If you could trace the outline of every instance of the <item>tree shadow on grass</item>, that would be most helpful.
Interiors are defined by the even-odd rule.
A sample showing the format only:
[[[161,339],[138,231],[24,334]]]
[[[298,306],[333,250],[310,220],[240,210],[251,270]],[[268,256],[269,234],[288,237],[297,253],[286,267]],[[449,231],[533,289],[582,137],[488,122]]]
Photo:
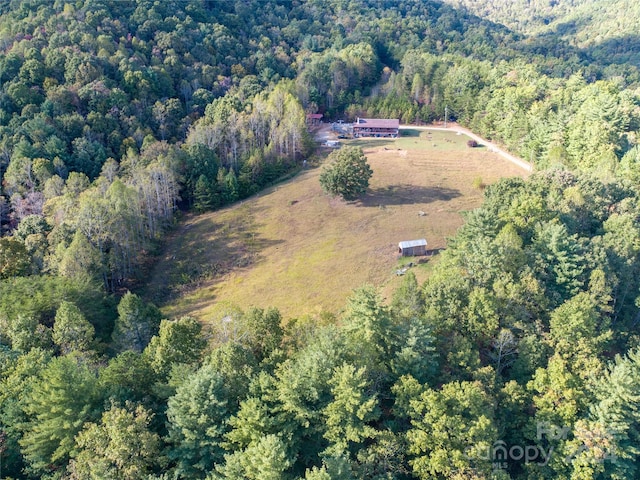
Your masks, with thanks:
[[[357,201],[357,206],[370,207],[376,207],[394,205],[405,205],[430,203],[436,201],[447,201],[461,196],[460,190],[443,187],[429,187],[404,184],[402,185],[395,185],[374,189],[370,189],[362,198]]]

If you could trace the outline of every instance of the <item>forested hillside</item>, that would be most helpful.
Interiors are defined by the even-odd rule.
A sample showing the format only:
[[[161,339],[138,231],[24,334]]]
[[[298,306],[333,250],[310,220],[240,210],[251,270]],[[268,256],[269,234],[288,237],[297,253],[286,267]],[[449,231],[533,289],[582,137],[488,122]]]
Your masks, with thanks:
[[[26,259],[1,277],[39,273],[97,277],[112,291],[133,274],[170,220],[179,201],[203,211],[247,196],[294,168],[309,151],[304,112],[319,110],[330,116],[340,115],[350,102],[369,96],[384,63],[397,64],[408,47],[433,46],[439,50],[467,51],[484,46],[487,53],[509,40],[506,30],[486,39],[480,33],[491,25],[436,3],[406,2],[400,11],[362,2],[343,7],[342,3],[242,2],[86,2],[82,4],[39,2],[4,2],[0,19],[0,36],[4,51],[0,59],[0,172],[3,180],[0,195],[0,224],[7,233],[32,214],[29,242],[6,243],[1,252],[11,252]]]
[[[461,8],[473,14],[506,26],[528,37],[523,43],[534,46],[540,50],[568,55],[579,53],[601,64],[627,64],[640,65],[638,27],[638,21],[640,10],[638,3],[630,0],[521,0],[506,2],[491,0],[445,0],[446,3],[456,8]]]
[[[640,167],[640,77],[638,73],[636,4],[623,1],[488,2],[400,0],[77,1],[0,1],[0,477],[38,479],[442,479],[637,478],[638,467],[640,363],[639,339]],[[180,210],[203,212],[243,199],[299,170],[315,149],[305,124],[306,113],[319,112],[332,121],[370,115],[421,123],[442,120],[446,115],[533,162],[538,170],[529,180],[504,180],[486,188],[484,206],[471,212],[423,286],[411,274],[387,303],[371,285],[356,290],[342,313],[324,312],[313,318],[285,319],[269,305],[250,307],[251,299],[206,329],[194,318],[164,319],[159,309],[134,292]]]
[[[391,74],[378,95],[353,104],[348,109],[349,114],[364,116],[400,117],[405,123],[443,118],[447,106],[450,120],[455,119],[487,137],[502,142],[512,151],[542,168],[561,166],[596,173],[602,176],[620,173],[627,162],[636,163],[635,135],[640,117],[637,87],[620,77],[613,78],[590,81],[582,70],[565,77],[542,73],[523,59],[497,63],[475,60],[455,54],[436,55],[418,50],[411,50],[403,57],[401,69]],[[565,68],[561,62],[554,67]]]

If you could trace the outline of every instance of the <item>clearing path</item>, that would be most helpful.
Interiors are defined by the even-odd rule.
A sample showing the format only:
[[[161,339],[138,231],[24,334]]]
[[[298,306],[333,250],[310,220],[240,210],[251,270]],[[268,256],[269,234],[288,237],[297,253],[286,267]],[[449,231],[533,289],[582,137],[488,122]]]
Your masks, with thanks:
[[[449,127],[442,127],[430,125],[424,126],[402,125],[400,126],[400,130],[427,130],[446,131],[460,133],[465,135],[476,141],[478,144],[486,146],[490,151],[494,152],[518,166],[529,172],[533,172],[533,165],[526,161],[511,154],[495,144],[477,135],[468,129],[460,126],[455,123],[451,123]]]

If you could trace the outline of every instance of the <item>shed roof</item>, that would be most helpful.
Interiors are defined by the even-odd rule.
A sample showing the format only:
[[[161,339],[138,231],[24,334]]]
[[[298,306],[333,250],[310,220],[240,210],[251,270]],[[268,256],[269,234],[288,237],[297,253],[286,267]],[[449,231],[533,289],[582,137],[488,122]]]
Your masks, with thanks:
[[[420,246],[427,246],[427,242],[426,239],[421,239],[417,240],[405,241],[399,242],[399,248],[403,249],[408,248]]]
[[[358,118],[356,123],[354,125],[354,129],[359,127],[364,128],[390,128],[399,129],[399,119],[376,119]]]
[[[319,113],[309,113],[308,115],[307,113],[307,118],[312,119],[321,119],[323,118],[323,114]]]

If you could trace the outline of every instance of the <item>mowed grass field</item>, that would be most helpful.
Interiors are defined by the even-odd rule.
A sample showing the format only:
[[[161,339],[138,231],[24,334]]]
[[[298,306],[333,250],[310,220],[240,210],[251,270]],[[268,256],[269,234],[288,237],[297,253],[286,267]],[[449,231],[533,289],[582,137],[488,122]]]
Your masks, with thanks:
[[[484,148],[471,149],[466,146],[467,137],[450,132],[435,131],[430,134],[412,130],[397,140],[365,139],[342,141],[362,147],[374,172],[369,191],[360,201],[348,202],[326,196],[321,190],[318,179],[321,168],[308,168],[292,179],[242,202],[218,211],[201,215],[189,214],[168,238],[163,254],[151,272],[151,279],[146,295],[160,305],[165,315],[170,318],[189,314],[206,323],[220,320],[232,305],[242,308],[275,306],[288,318],[329,312],[339,314],[352,290],[366,282],[380,287],[387,297],[401,281],[394,272],[402,263],[398,256],[397,245],[399,241],[427,238],[429,250],[446,248],[446,241],[463,223],[461,212],[478,207],[482,200],[482,190],[473,185],[480,176],[485,185],[507,176],[524,176],[522,170]],[[425,279],[434,256],[425,263],[413,268],[420,281]]]

